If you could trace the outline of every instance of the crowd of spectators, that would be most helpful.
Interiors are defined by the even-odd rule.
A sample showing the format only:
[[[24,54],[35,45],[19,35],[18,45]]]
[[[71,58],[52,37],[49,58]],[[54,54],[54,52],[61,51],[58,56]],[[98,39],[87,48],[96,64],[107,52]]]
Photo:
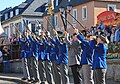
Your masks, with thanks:
[[[10,60],[10,59],[14,59],[15,58],[15,59],[19,57],[15,55],[19,55],[17,54],[18,52],[15,52],[19,50],[16,50],[16,47],[17,47],[17,49],[18,49],[18,46],[17,46],[18,45],[18,37],[15,34],[11,34],[11,38],[8,38],[8,36],[5,37],[0,37],[0,50],[2,52],[1,59],[3,59],[3,60]],[[16,51],[15,50],[16,50]]]
[[[95,35],[95,36],[103,34],[106,36],[107,36],[107,37],[110,42],[111,43],[115,43],[117,46],[120,42],[120,24],[109,26],[104,25],[101,20],[101,23],[96,25],[97,26],[91,26],[90,30],[89,30],[91,35]]]

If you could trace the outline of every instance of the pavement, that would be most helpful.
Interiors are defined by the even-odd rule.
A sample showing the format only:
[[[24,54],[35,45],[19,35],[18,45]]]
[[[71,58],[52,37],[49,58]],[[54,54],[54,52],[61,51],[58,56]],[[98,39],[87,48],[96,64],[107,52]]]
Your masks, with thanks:
[[[32,84],[26,81],[21,80],[21,79],[23,75],[21,74],[10,73],[9,75],[9,73],[5,74],[6,73],[0,73],[0,84]],[[120,84],[120,82],[116,82],[112,80],[108,79],[107,78],[106,84]],[[73,81],[73,77],[72,76],[68,76],[70,77],[70,84],[74,84]],[[47,84],[47,83],[46,82],[46,84]]]
[[[12,73],[8,74],[7,72],[7,74],[3,73],[0,73],[0,84],[31,84],[26,81],[21,80],[22,76],[22,74],[16,74]],[[4,81],[5,81],[5,82],[4,83]]]
[[[5,80],[0,80],[0,84],[16,84],[16,82],[9,81]]]

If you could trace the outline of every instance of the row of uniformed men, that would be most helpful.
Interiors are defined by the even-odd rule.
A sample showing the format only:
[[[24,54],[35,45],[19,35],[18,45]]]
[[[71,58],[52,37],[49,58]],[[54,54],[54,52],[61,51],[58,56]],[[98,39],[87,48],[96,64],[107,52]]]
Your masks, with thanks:
[[[20,41],[22,45],[20,57],[22,58],[23,69],[24,77],[21,79],[31,81],[31,83],[35,83],[41,81],[41,84],[45,84],[46,80],[48,83],[49,84],[53,84],[53,80],[55,83],[56,84],[69,84],[68,71],[67,67],[68,61],[68,48],[66,44],[63,40],[62,42],[62,36],[61,38],[61,42],[56,36],[56,40],[54,40],[50,38],[45,38],[45,37],[44,33],[41,33],[42,38],[36,36],[27,32],[26,31],[24,36],[22,35],[20,36],[19,41]]]
[[[20,41],[23,45],[21,51],[21,56],[23,56],[23,65],[24,69],[23,70],[24,74],[24,78],[31,79],[35,78],[34,79],[32,82],[38,82],[40,77],[41,84],[45,84],[45,80],[46,81],[50,84],[54,84],[53,83],[54,80],[55,84],[69,84],[68,71],[67,65],[69,59],[69,65],[71,68],[74,80],[74,84],[81,84],[81,80],[82,78],[80,73],[79,72],[81,68],[81,66],[82,64],[84,84],[94,84],[93,77],[93,71],[94,69],[95,73],[96,84],[105,84],[105,77],[107,65],[106,60],[106,52],[108,48],[106,44],[109,42],[107,40],[104,35],[98,36],[97,41],[96,41],[94,36],[89,36],[86,40],[80,33],[79,35],[78,29],[74,29],[75,33],[73,34],[73,38],[71,42],[69,39],[69,35],[66,31],[65,33],[65,37],[67,38],[63,38],[63,36],[59,36],[60,38],[58,39],[57,31],[54,31],[55,35],[55,40],[51,39],[50,36],[50,34],[48,34],[49,38],[44,38],[46,37],[43,32],[41,34],[42,38],[35,37],[35,35],[31,35],[26,33],[26,38],[25,36],[22,40],[21,38]],[[68,55],[68,46],[70,49],[69,57]],[[82,48],[82,52],[81,50]]]

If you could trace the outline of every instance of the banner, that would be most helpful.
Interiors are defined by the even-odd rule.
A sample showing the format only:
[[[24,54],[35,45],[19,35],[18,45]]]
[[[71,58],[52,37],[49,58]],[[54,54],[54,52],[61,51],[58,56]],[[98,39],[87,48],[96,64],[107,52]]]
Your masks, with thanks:
[[[1,21],[0,24],[0,36],[4,31],[1,25]]]
[[[99,24],[101,20],[102,22],[103,20],[103,24],[108,25],[106,26],[111,25],[120,24],[120,13],[115,12],[111,11],[107,11],[103,12],[97,16],[97,24]]]

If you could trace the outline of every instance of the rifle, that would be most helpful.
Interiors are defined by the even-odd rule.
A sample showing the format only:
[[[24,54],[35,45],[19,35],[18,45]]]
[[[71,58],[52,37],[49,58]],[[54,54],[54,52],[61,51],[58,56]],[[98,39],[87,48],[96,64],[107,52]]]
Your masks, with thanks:
[[[69,23],[71,22],[66,19],[64,19],[66,18],[62,16],[62,14],[59,15],[70,24],[73,29],[75,29],[75,27],[71,24],[73,23]]]
[[[23,18],[23,23],[25,27],[26,27],[28,31],[32,33],[29,28],[24,19]]]
[[[55,28],[47,18],[45,18],[53,29],[55,29]]]
[[[85,26],[80,22],[69,12],[68,13],[73,19],[77,21],[80,26],[85,30],[86,30]]]

